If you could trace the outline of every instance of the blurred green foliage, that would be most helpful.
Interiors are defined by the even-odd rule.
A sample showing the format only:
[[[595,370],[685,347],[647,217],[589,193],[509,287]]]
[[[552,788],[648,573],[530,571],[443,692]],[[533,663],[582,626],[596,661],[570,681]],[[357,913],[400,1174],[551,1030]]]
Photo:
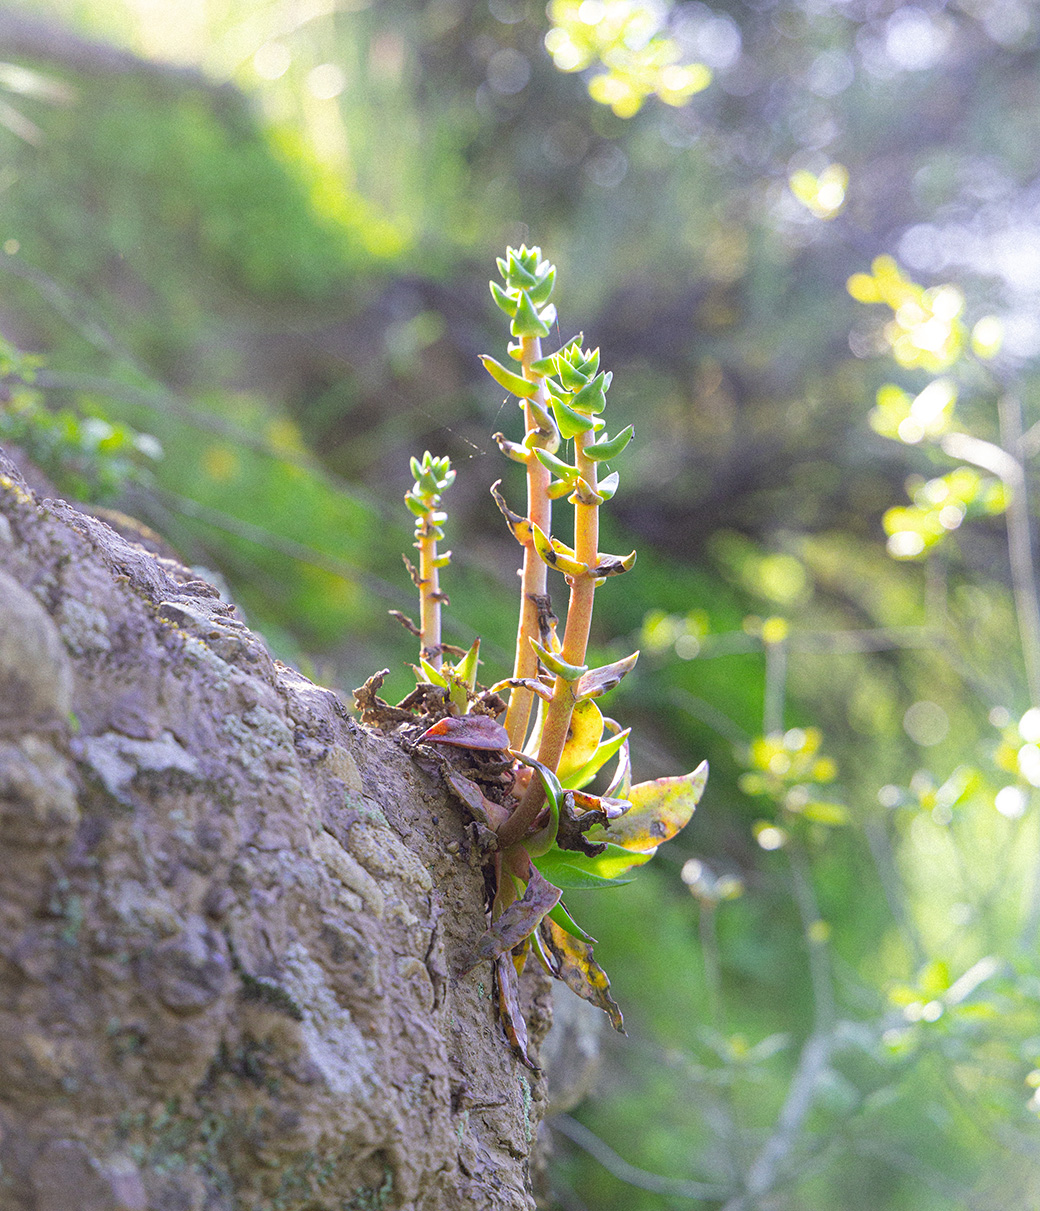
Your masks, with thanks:
[[[485,489],[501,472],[492,433],[516,420],[476,358],[496,338],[485,282],[492,256],[506,243],[538,242],[560,267],[561,341],[581,327],[615,369],[614,416],[637,430],[605,550],[640,549],[636,571],[601,594],[590,657],[601,664],[641,645],[641,666],[617,689],[617,712],[633,724],[636,777],[653,777],[710,757],[710,789],[675,851],[606,903],[574,901],[626,1007],[631,1040],[608,1046],[601,1085],[576,1116],[649,1182],[559,1133],[553,1196],[563,1209],[1026,1210],[1040,1203],[1039,655],[1028,615],[1029,499],[1038,417],[1034,185],[1040,166],[1038,15],[1031,5],[806,2],[552,5],[526,0],[294,6],[44,1],[8,8],[0,111],[3,380],[0,441],[21,443],[68,492],[112,501],[160,530],[190,561],[218,571],[278,652],[345,691],[386,665],[404,694],[412,642],[383,611],[410,608],[404,495],[411,450],[437,448],[455,465],[447,639],[466,647],[481,634],[485,681],[506,674],[514,634],[515,550]]]

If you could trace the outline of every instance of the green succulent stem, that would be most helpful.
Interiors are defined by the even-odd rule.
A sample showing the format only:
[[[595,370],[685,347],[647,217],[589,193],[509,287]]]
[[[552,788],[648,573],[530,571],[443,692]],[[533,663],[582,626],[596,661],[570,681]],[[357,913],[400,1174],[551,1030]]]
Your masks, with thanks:
[[[590,634],[597,577],[593,571],[599,563],[598,547],[599,533],[598,503],[584,503],[575,496],[574,557],[586,566],[587,571],[568,577],[570,592],[566,623],[560,656],[567,664],[579,666],[584,664]],[[552,770],[556,770],[566,742],[575,703],[576,683],[558,674],[554,682],[552,697],[546,708],[537,760]],[[499,829],[499,845],[505,849],[519,841],[535,822],[545,800],[544,788],[540,779],[532,778],[519,805]],[[589,430],[574,437],[575,461],[579,474],[595,495],[596,483],[596,463],[584,450],[595,438]]]
[[[522,337],[521,342],[521,361],[523,378],[540,383],[533,400],[525,400],[523,406],[528,453],[526,460],[527,496],[527,518],[548,534],[551,526],[551,502],[548,492],[552,475],[533,453],[533,446],[547,447],[552,441],[553,435],[544,430],[537,417],[537,411],[547,411],[547,397],[543,377],[532,370],[531,365],[541,358],[541,342],[539,337]],[[537,657],[529,640],[540,638],[539,601],[547,592],[547,567],[535,549],[532,536],[525,541],[521,577],[521,602],[513,677],[533,679],[537,676]],[[523,687],[514,687],[511,693],[504,722],[512,747],[521,748],[528,730],[533,701],[533,692]]]
[[[451,553],[438,551],[438,540],[444,536],[441,527],[447,515],[440,511],[441,493],[454,482],[455,474],[447,457],[435,458],[427,451],[421,461],[413,458],[410,465],[416,481],[405,495],[405,502],[415,517],[415,547],[419,554],[419,570],[409,567],[420,598],[420,621],[419,625],[420,655],[434,670],[439,671],[443,664],[441,629],[441,606],[448,601],[440,586],[439,570],[449,563]]]

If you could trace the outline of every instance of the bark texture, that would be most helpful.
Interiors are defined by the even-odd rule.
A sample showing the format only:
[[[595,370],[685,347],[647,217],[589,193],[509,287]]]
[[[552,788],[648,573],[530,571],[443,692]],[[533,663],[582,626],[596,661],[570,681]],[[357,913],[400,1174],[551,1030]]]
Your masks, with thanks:
[[[352,722],[338,697],[277,662],[212,587],[172,560],[159,559],[62,501],[38,501],[0,453],[0,1211],[286,1211],[530,1209],[529,1157],[545,1097],[543,1080],[520,1066],[498,1024],[489,964],[460,977],[455,967],[484,929],[484,883],[461,807],[446,795],[438,771]],[[548,989],[536,979],[526,985],[533,1046],[548,1029]]]

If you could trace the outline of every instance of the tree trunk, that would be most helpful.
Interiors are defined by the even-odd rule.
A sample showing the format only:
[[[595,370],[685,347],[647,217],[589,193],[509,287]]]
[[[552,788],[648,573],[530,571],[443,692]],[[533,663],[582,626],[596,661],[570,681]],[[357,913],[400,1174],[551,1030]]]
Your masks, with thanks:
[[[460,977],[457,965],[485,928],[484,878],[462,808],[446,794],[437,771],[351,721],[339,698],[276,661],[209,585],[172,560],[158,558],[60,500],[38,502],[0,451],[0,1211],[338,1211],[385,1208],[443,1211],[531,1208],[529,1158],[544,1099],[544,1080],[520,1066],[499,1025],[489,963]],[[532,975],[525,992],[535,1054],[549,1024],[547,983]]]

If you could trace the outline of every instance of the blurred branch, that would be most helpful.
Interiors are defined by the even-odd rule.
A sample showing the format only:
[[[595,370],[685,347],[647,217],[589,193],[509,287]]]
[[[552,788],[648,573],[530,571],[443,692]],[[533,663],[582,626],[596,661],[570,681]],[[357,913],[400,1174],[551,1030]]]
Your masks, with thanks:
[[[192,87],[225,97],[241,98],[241,93],[232,85],[216,84],[197,68],[145,59],[128,50],[78,34],[59,22],[5,9],[0,12],[0,55],[11,58],[24,58],[58,64],[74,72],[90,75],[141,75],[176,83],[179,88]]]
[[[141,492],[135,502],[139,512],[148,514],[150,501],[154,498],[172,511],[201,522],[226,534],[278,553],[296,562],[328,573],[363,588],[374,596],[399,606],[408,606],[411,601],[410,595],[359,567],[307,545],[274,533],[263,527],[212,508],[197,501],[158,487],[149,487],[147,494]]]
[[[652,1192],[695,1200],[727,1198],[732,1190],[726,1186],[693,1180],[667,1178],[636,1167],[625,1161],[604,1142],[584,1125],[567,1115],[559,1115],[549,1120],[549,1125],[588,1153],[614,1176],[629,1185]]]
[[[873,816],[868,816],[864,823],[864,830],[878,876],[891,914],[900,929],[911,951],[915,967],[919,967],[926,961],[926,953],[919,933],[906,907],[905,898],[888,833],[883,823]]]
[[[775,642],[764,642],[765,656],[765,679],[763,695],[763,733],[767,736],[783,731],[784,704],[785,699],[787,661],[787,647],[786,638]]]
[[[1021,403],[1014,393],[1005,390],[999,397],[998,405],[1001,446],[963,433],[948,433],[941,441],[942,450],[953,458],[965,460],[999,477],[1009,490],[1009,502],[1007,510],[1007,533],[1013,592],[1031,706],[1040,706],[1040,614],[1033,556],[1027,480],[1021,459],[1024,443]]]
[[[721,1211],[752,1211],[763,1197],[777,1185],[785,1162],[792,1152],[815,1097],[817,1086],[827,1072],[835,1044],[835,1003],[824,939],[818,932],[822,923],[805,854],[797,840],[792,839],[787,848],[792,874],[794,891],[809,952],[810,979],[813,995],[813,1030],[803,1045],[786,1097],[771,1134],[750,1167],[744,1185],[744,1193],[728,1200]]]

